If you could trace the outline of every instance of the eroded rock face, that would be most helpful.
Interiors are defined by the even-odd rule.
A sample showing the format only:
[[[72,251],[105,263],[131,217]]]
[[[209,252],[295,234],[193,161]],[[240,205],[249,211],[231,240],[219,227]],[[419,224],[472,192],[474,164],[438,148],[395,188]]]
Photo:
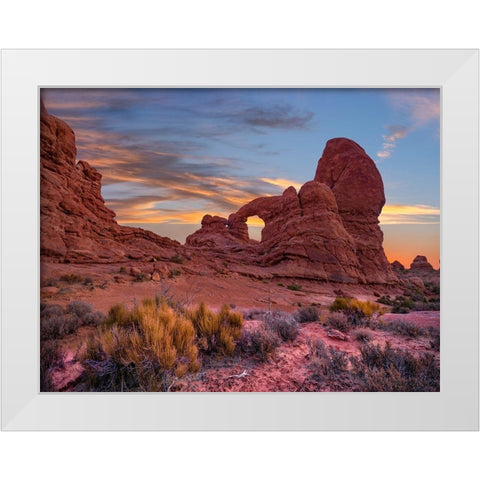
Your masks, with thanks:
[[[383,182],[379,172],[371,158],[367,155],[363,148],[351,140],[344,138],[336,138],[328,141],[321,158],[318,163],[315,180],[325,184],[332,190],[338,206],[338,210],[345,228],[354,240],[358,260],[365,276],[369,282],[384,283],[395,281],[396,277],[392,270],[383,250],[383,233],[378,224],[378,218],[385,203]]]
[[[313,181],[306,183],[298,192],[291,186],[279,196],[261,197],[253,200],[231,215],[225,225],[224,219],[216,222],[212,231],[213,216],[204,217],[201,229],[187,238],[187,246],[201,245],[200,238],[204,238],[209,248],[225,249],[232,245],[232,240],[237,247],[234,253],[237,259],[243,258],[248,262],[255,262],[267,268],[274,274],[352,283],[365,281],[355,254],[354,242],[343,226],[333,194],[326,185]],[[248,217],[259,216],[265,222],[260,243],[249,241],[247,223]]]
[[[101,174],[86,162],[76,160],[75,134],[65,122],[47,113],[42,101],[41,107],[40,150],[40,204],[41,226],[40,239],[42,259],[64,262],[83,263],[93,262],[100,263],[125,260],[129,258],[144,259],[154,255],[167,258],[177,249],[181,247],[179,243],[142,229],[119,226],[115,220],[115,213],[107,208],[101,195]]]
[[[187,237],[186,241],[186,245],[194,247],[212,248],[221,245],[228,246],[237,244],[238,240],[231,232],[228,228],[228,223],[227,219],[219,216],[212,216],[207,214],[203,218],[201,224],[202,225],[201,229]],[[247,242],[248,240],[248,228],[247,230]]]

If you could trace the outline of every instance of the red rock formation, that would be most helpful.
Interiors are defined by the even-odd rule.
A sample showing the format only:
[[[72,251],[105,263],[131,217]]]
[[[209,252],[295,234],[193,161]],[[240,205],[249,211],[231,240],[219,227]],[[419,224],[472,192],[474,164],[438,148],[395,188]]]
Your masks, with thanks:
[[[154,255],[169,258],[174,250],[180,247],[179,243],[141,229],[119,226],[115,220],[115,213],[107,208],[101,195],[101,174],[86,162],[82,161],[76,162],[75,134],[65,122],[47,113],[42,101],[40,124],[40,212],[41,216],[40,229],[40,240],[42,260],[80,263],[91,262],[100,263],[125,260],[129,258],[144,259]]]
[[[435,271],[432,266],[428,261],[426,257],[421,255],[417,255],[410,266],[410,270],[411,272],[415,271],[417,273],[432,273]]]
[[[188,236],[186,240],[186,245],[196,247],[212,248],[219,245],[227,246],[238,244],[238,240],[231,232],[228,228],[228,222],[226,218],[215,216],[207,215],[203,217],[201,224],[202,228],[196,232]],[[248,231],[247,233],[247,242],[248,240]]]
[[[202,246],[224,251],[233,245],[237,245],[233,257],[262,265],[270,272],[278,275],[352,283],[365,281],[355,254],[354,242],[345,229],[339,214],[334,196],[328,187],[315,181],[305,183],[298,194],[293,187],[288,187],[281,196],[262,197],[255,199],[230,215],[227,224],[224,219],[218,220],[212,230],[213,219],[221,217],[206,216],[202,222],[202,228],[187,238],[186,246]],[[261,242],[249,242],[247,221],[250,216],[258,216],[265,222]]]
[[[391,263],[391,266],[394,271],[400,272],[404,272],[405,270],[405,269],[404,265],[400,262],[396,260],[395,261]]]
[[[357,257],[367,281],[375,283],[395,282],[396,278],[386,257],[382,246],[383,240],[383,233],[378,224],[378,218],[385,203],[384,189],[381,176],[373,161],[360,146],[351,140],[344,138],[336,138],[328,141],[321,158],[318,163],[315,180],[325,184],[331,189],[336,199],[339,212],[346,230],[354,240]]]
[[[305,184],[298,193],[290,186],[281,196],[261,197],[253,200],[228,217],[228,222],[223,218],[206,216],[202,222],[202,228],[187,238],[186,245],[190,247],[199,246],[230,253],[230,258],[242,259],[246,263],[258,263],[277,275],[320,279],[340,282],[391,283],[397,280],[382,248],[383,236],[378,224],[378,217],[385,202],[382,179],[373,162],[359,145],[347,139],[335,139],[329,141],[319,162],[315,180]],[[265,222],[260,244],[252,243],[248,235],[247,218],[257,215]]]
[[[372,161],[358,145],[348,139],[337,139],[329,141],[319,162],[315,181],[307,182],[298,192],[291,186],[281,195],[254,199],[227,218],[204,215],[201,229],[188,237],[185,248],[171,240],[141,229],[119,226],[115,220],[115,214],[105,206],[101,193],[101,175],[86,162],[76,160],[75,136],[69,125],[50,115],[41,104],[41,253],[44,260],[85,263],[105,263],[133,259],[146,260],[156,256],[167,259],[180,250],[184,253],[195,252],[199,262],[215,261],[221,258],[228,259],[232,266],[260,269],[267,275],[272,275],[353,283],[388,283],[397,280],[385,257],[382,246],[383,235],[378,225],[378,216],[385,201],[382,180]],[[247,223],[248,217],[258,215],[265,223],[260,243],[249,239]]]

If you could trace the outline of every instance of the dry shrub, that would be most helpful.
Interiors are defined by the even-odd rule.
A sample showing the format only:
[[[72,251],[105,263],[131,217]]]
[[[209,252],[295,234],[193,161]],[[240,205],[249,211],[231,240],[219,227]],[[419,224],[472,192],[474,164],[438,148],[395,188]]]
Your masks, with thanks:
[[[265,315],[264,318],[265,325],[267,329],[272,331],[277,334],[284,341],[292,341],[296,339],[298,335],[299,331],[299,327],[298,323],[295,318],[291,315],[284,312],[277,311],[273,312],[270,312]]]
[[[94,312],[91,305],[84,302],[72,302],[64,309],[58,305],[54,305],[42,304],[40,310],[40,335],[41,341],[53,340],[57,340],[74,333],[81,327],[86,326],[96,326],[102,324],[105,318],[101,312]]]
[[[336,350],[332,347],[327,348],[323,341],[319,340],[313,342],[309,342],[311,359],[308,367],[311,373],[309,378],[321,386],[327,384],[330,390],[399,392],[408,391],[422,392],[431,391],[439,391],[440,385],[440,373],[438,363],[433,354],[427,353],[415,356],[408,352],[400,349],[394,349],[387,343],[384,347],[367,342],[360,347],[360,355],[347,357],[346,352]]]
[[[72,284],[77,283],[86,283],[87,279],[79,275],[75,274],[65,274],[60,277],[60,281],[64,281],[64,282]]]
[[[342,327],[343,328],[333,327],[343,331],[348,331],[349,328],[354,327],[375,327],[376,318],[383,313],[383,309],[378,305],[369,301],[361,301],[353,298],[345,297],[337,297],[329,308],[330,312],[342,314],[346,317],[347,325]]]
[[[89,343],[83,361],[86,370],[88,389],[96,391],[168,391],[175,380],[189,372],[197,372],[200,367],[195,329],[190,319],[173,310],[163,301],[158,307],[154,302],[144,302],[141,307],[128,311],[125,307],[115,306],[110,310],[108,320]]]
[[[62,357],[56,340],[48,340],[41,342],[40,351],[40,391],[47,392],[55,391],[51,376],[54,370],[63,366],[63,357]]]
[[[239,346],[242,351],[250,355],[258,355],[262,361],[265,361],[272,357],[275,351],[278,347],[280,343],[280,339],[277,333],[267,327],[263,324],[252,331],[243,332],[239,340]]]
[[[138,324],[141,316],[138,308],[136,307],[130,310],[123,304],[114,304],[110,309],[105,320],[105,326],[110,327],[116,325],[125,327]]]
[[[301,308],[295,313],[296,320],[300,323],[305,323],[318,322],[320,318],[318,309],[314,306],[307,307]]]
[[[353,337],[358,341],[364,343],[371,341],[372,337],[372,336],[371,332],[367,329],[359,328],[361,329],[356,329],[353,333]]]
[[[400,349],[393,349],[388,342],[385,346],[366,344],[360,348],[360,356],[349,358],[353,366],[352,372],[357,379],[363,391],[414,391],[418,392],[431,391],[440,391],[440,370],[434,355],[427,353],[415,356],[408,352]]]
[[[430,348],[436,351],[440,351],[440,329],[437,327],[430,326],[427,330],[430,337]]]
[[[326,325],[332,328],[340,331],[346,333],[350,330],[351,326],[347,317],[343,313],[337,312],[330,314],[327,318]]]
[[[361,301],[357,299],[353,298],[345,297],[337,297],[329,308],[331,312],[341,311],[348,315],[352,315],[354,314],[365,317],[372,317],[375,313],[377,314],[382,313],[382,308],[375,303],[368,301]]]
[[[208,309],[203,301],[197,309],[186,314],[192,322],[200,342],[200,347],[208,354],[231,355],[234,351],[236,342],[240,337],[243,323],[243,319],[241,314],[237,312],[231,312],[228,305],[222,306],[218,314]]]
[[[348,369],[348,357],[346,353],[335,349],[331,346],[327,348],[325,344],[322,340],[318,339],[314,342],[310,341],[308,343],[310,350],[310,357],[311,359],[308,367],[311,372],[310,378],[317,381],[322,382],[327,380],[331,380],[340,374],[346,373]]]
[[[384,330],[400,335],[414,338],[416,337],[423,336],[428,334],[427,330],[411,322],[406,321],[397,319],[386,322],[378,323],[377,327]]]

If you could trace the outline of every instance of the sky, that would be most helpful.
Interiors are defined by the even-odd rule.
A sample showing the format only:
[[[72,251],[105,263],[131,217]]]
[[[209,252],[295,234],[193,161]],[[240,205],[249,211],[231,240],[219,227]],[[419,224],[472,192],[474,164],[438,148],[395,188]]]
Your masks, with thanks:
[[[42,89],[41,94],[48,111],[68,123],[76,134],[77,159],[87,161],[102,173],[102,194],[108,207],[115,211],[120,224],[138,226],[184,242],[187,235],[198,229],[202,218],[206,213],[226,217],[254,198],[267,195],[279,195],[291,184],[298,190],[303,183],[312,179],[327,140],[337,137],[347,137],[361,145],[376,164],[383,178],[386,200],[380,219],[380,225],[384,234],[384,247],[389,261],[398,260],[408,267],[417,254],[425,255],[436,269],[440,266],[440,89],[110,89]],[[263,223],[257,216],[248,220],[250,236],[259,239]]]

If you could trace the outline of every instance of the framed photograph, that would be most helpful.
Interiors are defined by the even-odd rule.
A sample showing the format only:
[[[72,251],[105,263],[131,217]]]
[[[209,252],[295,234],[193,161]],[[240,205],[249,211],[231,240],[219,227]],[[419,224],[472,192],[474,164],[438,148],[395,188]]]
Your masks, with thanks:
[[[478,106],[478,50],[6,50],[2,52],[2,428],[8,430],[478,430]]]

